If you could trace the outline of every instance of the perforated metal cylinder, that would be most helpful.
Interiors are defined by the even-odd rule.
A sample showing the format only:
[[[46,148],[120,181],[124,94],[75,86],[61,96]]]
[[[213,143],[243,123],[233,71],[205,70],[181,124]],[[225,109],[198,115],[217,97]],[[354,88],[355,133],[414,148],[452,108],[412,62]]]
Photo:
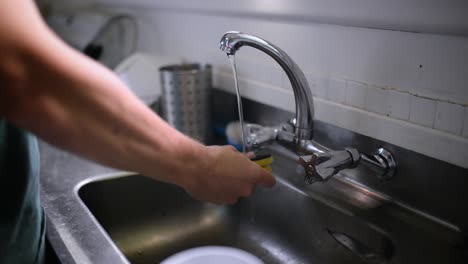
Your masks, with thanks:
[[[161,110],[162,117],[173,127],[185,134],[205,144],[210,136],[210,92],[212,85],[211,65],[202,66],[198,64],[186,64],[184,65],[171,65],[160,68],[161,80],[162,85]]]

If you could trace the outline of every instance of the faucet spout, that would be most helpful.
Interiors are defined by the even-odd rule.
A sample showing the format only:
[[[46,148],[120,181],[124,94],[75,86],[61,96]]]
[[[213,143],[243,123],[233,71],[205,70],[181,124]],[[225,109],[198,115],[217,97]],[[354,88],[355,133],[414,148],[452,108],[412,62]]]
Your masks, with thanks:
[[[298,66],[284,51],[271,43],[258,37],[234,31],[230,31],[225,33],[221,39],[220,44],[220,49],[228,55],[234,55],[241,46],[250,46],[264,52],[273,58],[282,68],[286,73],[291,83],[295,99],[296,121],[294,127],[295,141],[300,147],[304,141],[312,140],[313,134],[313,123],[314,111],[312,94],[305,76],[301,69]]]

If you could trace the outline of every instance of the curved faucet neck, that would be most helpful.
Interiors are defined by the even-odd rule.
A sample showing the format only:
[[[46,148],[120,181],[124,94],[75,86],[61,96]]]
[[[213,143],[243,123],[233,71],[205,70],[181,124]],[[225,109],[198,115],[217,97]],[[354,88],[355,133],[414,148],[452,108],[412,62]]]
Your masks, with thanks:
[[[295,62],[281,49],[265,40],[258,37],[239,32],[231,31],[224,34],[220,42],[220,49],[228,55],[234,55],[239,48],[245,45],[258,49],[264,52],[274,59],[282,68],[286,73],[291,83],[295,98],[296,117],[295,132],[296,139],[298,142],[312,139],[313,135],[313,120],[314,112],[312,95],[305,75]]]

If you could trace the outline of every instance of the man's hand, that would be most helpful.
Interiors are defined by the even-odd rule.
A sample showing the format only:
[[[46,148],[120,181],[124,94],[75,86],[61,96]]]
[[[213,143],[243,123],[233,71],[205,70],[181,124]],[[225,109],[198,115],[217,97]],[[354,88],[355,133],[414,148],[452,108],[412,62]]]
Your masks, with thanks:
[[[275,178],[268,172],[253,162],[246,156],[238,152],[232,146],[211,146],[205,148],[208,150],[204,166],[206,167],[197,171],[187,171],[186,183],[182,185],[186,190],[190,194],[196,199],[218,203],[235,203],[239,197],[247,197],[251,195],[256,185],[271,187],[275,184]]]

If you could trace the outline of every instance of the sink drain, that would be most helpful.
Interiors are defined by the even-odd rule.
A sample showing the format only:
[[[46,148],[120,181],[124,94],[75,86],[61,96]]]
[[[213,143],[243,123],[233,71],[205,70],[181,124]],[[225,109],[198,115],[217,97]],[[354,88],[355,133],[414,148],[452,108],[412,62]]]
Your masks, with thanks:
[[[363,243],[350,236],[343,233],[337,232],[327,229],[328,232],[339,244],[352,252],[360,258],[367,263],[372,264],[391,264],[391,258],[393,254],[393,247],[388,247],[387,249],[383,249],[381,253],[375,251],[367,246]]]

